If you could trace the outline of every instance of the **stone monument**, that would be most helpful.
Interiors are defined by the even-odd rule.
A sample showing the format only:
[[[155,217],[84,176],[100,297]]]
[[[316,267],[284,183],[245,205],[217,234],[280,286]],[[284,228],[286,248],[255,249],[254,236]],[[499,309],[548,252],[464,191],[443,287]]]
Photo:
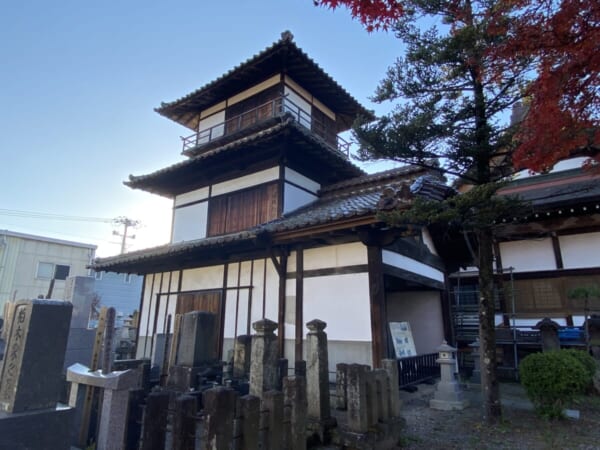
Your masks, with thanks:
[[[72,310],[72,303],[62,301],[37,299],[17,301],[13,306],[10,319],[6,325],[6,354],[0,365],[0,449],[69,449],[69,431],[73,417],[73,410],[67,406],[58,404],[62,380],[61,376]]]

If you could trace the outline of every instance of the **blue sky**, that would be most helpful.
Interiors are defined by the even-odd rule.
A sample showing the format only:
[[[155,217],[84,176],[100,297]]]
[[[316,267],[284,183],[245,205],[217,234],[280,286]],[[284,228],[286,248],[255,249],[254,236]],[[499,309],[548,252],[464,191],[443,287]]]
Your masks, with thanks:
[[[228,2],[130,0],[93,2],[57,0],[53,2],[24,0],[20,2],[4,2],[0,15],[0,101],[0,228],[99,245],[97,255],[104,256],[119,253],[118,238],[111,235],[114,227],[110,223],[48,219],[43,220],[6,214],[6,210],[30,211],[68,216],[111,218],[125,216],[143,221],[128,249],[133,250],[168,242],[172,201],[144,192],[131,190],[122,184],[129,174],[145,174],[182,160],[180,138],[190,131],[152,111],[163,101],[172,101],[204,85],[279,39],[281,31],[291,30],[298,45],[347,90],[367,107],[383,113],[383,108],[370,102],[369,98],[388,67],[401,52],[400,42],[390,33],[368,33],[343,10],[334,12],[313,6],[312,0],[232,0]],[[380,165],[362,165],[369,172],[381,169]]]

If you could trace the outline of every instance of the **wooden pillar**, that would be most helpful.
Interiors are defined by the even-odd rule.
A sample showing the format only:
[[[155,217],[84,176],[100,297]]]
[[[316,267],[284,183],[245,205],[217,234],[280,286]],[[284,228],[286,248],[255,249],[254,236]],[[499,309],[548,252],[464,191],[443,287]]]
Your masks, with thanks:
[[[303,360],[303,284],[303,249],[299,246],[296,250],[296,290],[295,313],[295,361]]]
[[[282,251],[279,263],[279,282],[278,305],[278,346],[279,358],[284,358],[285,336],[285,323],[286,301],[286,290],[287,268],[287,251]]]
[[[373,367],[381,367],[381,360],[388,357],[388,346],[386,328],[386,312],[382,252],[379,246],[370,245],[367,247],[368,257],[369,283],[371,322],[372,348],[372,353]]]

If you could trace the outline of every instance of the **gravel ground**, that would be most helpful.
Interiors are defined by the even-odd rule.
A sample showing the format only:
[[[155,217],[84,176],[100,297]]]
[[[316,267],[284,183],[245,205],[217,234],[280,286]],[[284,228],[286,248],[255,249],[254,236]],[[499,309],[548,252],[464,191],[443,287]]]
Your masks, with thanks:
[[[430,385],[419,385],[417,391],[413,393],[401,391],[402,404],[402,416],[407,421],[399,448],[414,449],[582,449],[600,449],[600,397],[586,397],[571,407],[579,412],[579,419],[567,419],[556,421],[547,421],[537,417],[521,386],[516,383],[501,384],[501,395],[503,407],[503,421],[492,427],[486,427],[481,420],[481,398],[479,386],[465,386],[464,395],[470,402],[470,406],[462,411],[439,411],[429,408],[429,401],[433,396],[435,387]]]

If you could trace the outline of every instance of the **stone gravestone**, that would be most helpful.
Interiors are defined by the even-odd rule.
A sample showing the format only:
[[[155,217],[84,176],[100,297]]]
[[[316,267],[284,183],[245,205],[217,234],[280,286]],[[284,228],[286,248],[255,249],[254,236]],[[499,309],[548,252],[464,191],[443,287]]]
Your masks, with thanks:
[[[169,368],[168,386],[181,391],[197,388],[199,375],[218,364],[217,359],[217,353],[216,314],[203,311],[193,311],[183,315],[180,332],[175,365]]]
[[[21,449],[69,449],[69,430],[73,416],[73,410],[63,405],[56,405],[61,391],[62,370],[73,304],[67,302],[51,300],[24,300],[15,302],[6,333],[6,354],[0,366],[0,448]]]

